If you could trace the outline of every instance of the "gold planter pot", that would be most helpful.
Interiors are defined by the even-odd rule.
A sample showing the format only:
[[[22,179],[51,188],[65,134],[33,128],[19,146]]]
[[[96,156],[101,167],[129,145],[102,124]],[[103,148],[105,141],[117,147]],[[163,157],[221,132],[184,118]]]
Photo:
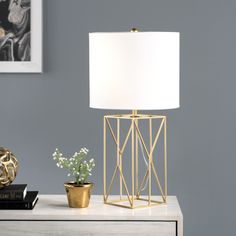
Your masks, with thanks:
[[[92,183],[88,183],[81,186],[76,185],[76,183],[72,182],[67,182],[69,183],[65,183],[64,185],[67,195],[69,207],[74,208],[84,208],[88,207],[90,201],[91,189],[93,188],[93,184]]]

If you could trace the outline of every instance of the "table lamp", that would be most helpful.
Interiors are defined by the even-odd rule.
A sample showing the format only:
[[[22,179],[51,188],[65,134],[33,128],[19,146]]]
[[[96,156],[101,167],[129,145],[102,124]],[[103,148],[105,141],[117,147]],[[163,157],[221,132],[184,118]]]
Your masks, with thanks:
[[[108,32],[89,33],[90,97],[90,107],[100,109],[128,110],[133,111],[126,114],[108,115],[104,116],[104,203],[133,209],[134,208],[148,207],[167,203],[167,148],[166,131],[167,127],[166,116],[160,115],[141,114],[138,110],[154,110],[173,109],[179,107],[179,32],[140,32],[136,29],[133,29],[129,32]],[[163,167],[164,183],[161,184],[160,177],[154,162],[154,151],[157,145],[158,140],[163,137]],[[116,146],[116,150],[115,158],[107,152],[107,132],[109,132]],[[115,160],[116,164],[113,174],[110,180],[107,179],[107,158]],[[131,177],[131,188],[127,182],[124,171],[127,159],[131,160],[131,165],[130,169]],[[120,195],[110,200],[115,178],[118,178]],[[129,128],[123,143],[121,143],[122,122],[125,120],[129,122]],[[140,126],[143,122],[148,122],[148,142],[145,138],[141,131]],[[160,193],[160,199],[156,200],[152,194],[152,181],[154,181],[156,186]],[[131,141],[131,152],[130,156],[124,158],[124,151],[130,139]],[[140,147],[146,159],[146,164],[140,167]],[[154,133],[153,124],[157,119],[159,123],[158,131]],[[142,191],[144,187],[147,183],[148,193],[142,197]],[[140,168],[145,168],[144,173],[140,181]],[[115,119],[115,128],[113,127]]]

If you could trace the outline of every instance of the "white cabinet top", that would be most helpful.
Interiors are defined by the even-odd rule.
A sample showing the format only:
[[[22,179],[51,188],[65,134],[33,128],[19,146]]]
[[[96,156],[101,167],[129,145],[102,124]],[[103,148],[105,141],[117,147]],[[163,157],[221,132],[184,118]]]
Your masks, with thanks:
[[[177,198],[174,196],[169,196],[167,199],[167,204],[165,205],[154,206],[149,208],[137,209],[129,209],[113,206],[103,204],[103,197],[98,195],[92,196],[90,204],[88,208],[80,209],[74,209],[68,207],[66,195],[39,195],[39,199],[38,202],[33,210],[0,210],[0,220],[59,220],[68,221],[72,220],[81,221],[86,220],[92,221],[103,220],[118,221],[122,220],[133,221],[137,220],[148,221],[178,221],[183,219],[182,215],[181,210],[179,206]]]

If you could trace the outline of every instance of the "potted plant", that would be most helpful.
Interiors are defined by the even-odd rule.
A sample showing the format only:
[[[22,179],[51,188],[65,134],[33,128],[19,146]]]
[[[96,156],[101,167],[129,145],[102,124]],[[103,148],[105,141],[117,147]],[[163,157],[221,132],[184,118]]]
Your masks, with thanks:
[[[88,182],[88,177],[92,175],[92,171],[95,166],[94,159],[86,160],[89,150],[86,148],[82,148],[79,152],[75,152],[74,156],[70,158],[65,158],[62,154],[57,148],[53,154],[53,158],[57,163],[56,165],[60,168],[64,168],[69,172],[67,176],[73,176],[75,181],[70,182],[66,182],[64,185],[67,195],[69,207],[76,208],[83,208],[88,207],[90,199],[90,194],[93,187],[93,183]]]

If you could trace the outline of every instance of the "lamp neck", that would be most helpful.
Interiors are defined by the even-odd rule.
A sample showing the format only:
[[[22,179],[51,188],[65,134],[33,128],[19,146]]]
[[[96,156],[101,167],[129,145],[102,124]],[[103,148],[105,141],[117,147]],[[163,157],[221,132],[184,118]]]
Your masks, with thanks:
[[[138,110],[132,110],[132,116],[134,117],[138,115]]]

